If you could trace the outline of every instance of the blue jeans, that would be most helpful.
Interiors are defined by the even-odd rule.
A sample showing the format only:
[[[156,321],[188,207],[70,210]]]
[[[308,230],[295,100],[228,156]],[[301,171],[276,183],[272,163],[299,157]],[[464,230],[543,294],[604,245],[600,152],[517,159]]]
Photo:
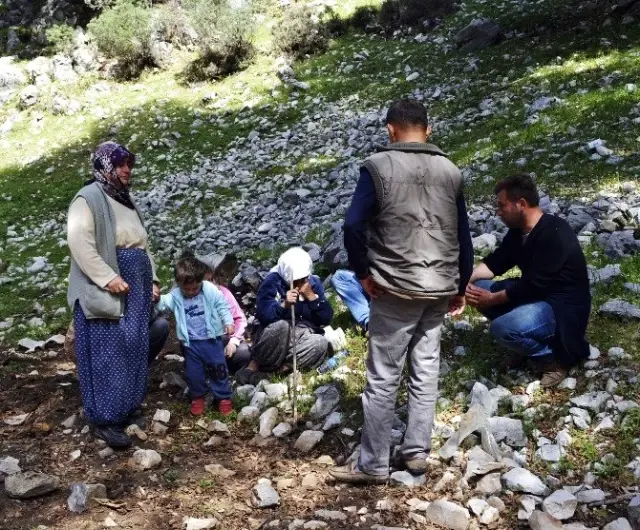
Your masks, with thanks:
[[[207,340],[191,340],[189,346],[184,348],[186,381],[192,398],[204,396],[210,390],[216,400],[231,399],[232,391],[229,380],[227,366],[223,348],[223,343],[221,339],[209,339]]]
[[[552,346],[556,330],[556,321],[554,311],[548,303],[541,301],[520,305],[509,303],[491,307],[481,312],[492,321],[489,329],[496,341],[502,346],[523,356],[540,358],[544,356],[553,355]],[[516,280],[493,281],[489,280],[480,280],[475,283],[477,287],[494,292],[502,291],[512,285]]]
[[[335,290],[347,307],[359,325],[368,330],[370,310],[370,300],[359,281],[354,272],[346,270],[338,270],[332,275],[331,282]]]

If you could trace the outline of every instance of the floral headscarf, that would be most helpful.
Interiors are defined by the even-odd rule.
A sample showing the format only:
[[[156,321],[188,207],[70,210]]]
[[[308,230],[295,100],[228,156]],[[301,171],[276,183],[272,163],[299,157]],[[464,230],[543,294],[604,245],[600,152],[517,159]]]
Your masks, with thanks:
[[[112,141],[108,141],[99,145],[95,152],[91,156],[93,181],[98,182],[102,187],[105,192],[109,196],[121,204],[131,209],[135,208],[134,207],[130,197],[129,186],[123,184],[117,175],[116,168],[126,162],[132,167],[135,162],[135,155],[129,151],[123,146]]]

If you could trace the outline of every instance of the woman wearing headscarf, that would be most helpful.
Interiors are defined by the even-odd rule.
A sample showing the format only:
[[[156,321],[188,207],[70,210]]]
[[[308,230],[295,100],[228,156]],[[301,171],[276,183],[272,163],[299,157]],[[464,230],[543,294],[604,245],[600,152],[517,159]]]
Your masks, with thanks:
[[[295,336],[298,367],[302,370],[318,367],[322,363],[328,352],[329,343],[324,334],[324,327],[329,325],[333,317],[333,310],[327,299],[320,279],[312,274],[312,258],[303,248],[294,247],[282,254],[277,265],[260,285],[257,295],[256,316],[260,324],[254,335],[254,343],[250,365],[236,373],[236,381],[240,384],[255,384],[264,376],[264,372],[276,372],[285,373],[291,368],[292,362],[294,336],[291,332],[291,306],[295,307]]]
[[[123,430],[143,401],[146,392],[150,338],[149,333],[153,299],[157,299],[159,292],[153,260],[148,250],[147,234],[141,216],[130,195],[131,173],[136,157],[123,146],[113,142],[107,142],[100,145],[91,158],[93,177],[77,194],[70,205],[67,230],[68,243],[71,253],[71,268],[69,278],[68,301],[74,316],[76,358],[84,411],[95,436],[102,439],[113,448],[129,447],[132,442]]]

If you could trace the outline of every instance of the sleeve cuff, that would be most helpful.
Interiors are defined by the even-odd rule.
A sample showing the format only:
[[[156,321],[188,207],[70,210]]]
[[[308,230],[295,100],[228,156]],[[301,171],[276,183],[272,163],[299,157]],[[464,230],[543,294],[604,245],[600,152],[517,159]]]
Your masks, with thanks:
[[[229,342],[235,345],[235,346],[239,346],[241,341],[240,340],[239,338],[235,337],[231,337]]]
[[[103,279],[99,282],[94,282],[97,283],[102,289],[106,289],[106,286],[113,280],[119,276],[115,272],[111,272],[113,273],[107,276],[107,277]]]

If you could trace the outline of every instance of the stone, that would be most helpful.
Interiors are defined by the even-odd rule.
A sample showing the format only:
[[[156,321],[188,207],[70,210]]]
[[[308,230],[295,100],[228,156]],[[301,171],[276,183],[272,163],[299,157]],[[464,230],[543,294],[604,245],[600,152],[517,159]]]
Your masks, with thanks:
[[[556,519],[561,520],[570,519],[574,514],[576,510],[578,502],[576,497],[567,491],[562,489],[559,489],[546,498],[542,503],[543,511],[547,513]]]
[[[491,431],[497,442],[505,441],[509,446],[516,447],[523,447],[527,445],[527,440],[521,420],[502,417],[493,417],[489,419]]]
[[[139,449],[134,452],[131,460],[133,465],[143,470],[147,470],[152,469],[157,467],[161,464],[162,460],[161,456],[155,450],[145,449]]]
[[[128,425],[125,430],[126,434],[131,437],[135,437],[142,441],[146,441],[148,437],[146,433],[136,424]]]
[[[394,509],[395,507],[394,503],[391,499],[385,498],[378,501],[377,500],[376,506],[376,510],[381,511],[390,511]]]
[[[27,82],[27,77],[18,65],[14,64],[14,57],[0,57],[0,90],[10,89],[14,89]]]
[[[619,518],[611,522],[603,527],[603,530],[633,530],[632,526],[627,519],[623,518]]]
[[[456,454],[461,443],[472,433],[477,432],[481,435],[482,448],[497,460],[503,456],[491,432],[486,411],[481,405],[476,405],[471,406],[460,422],[458,429],[439,450],[440,457],[446,460],[450,459]]]
[[[168,430],[168,426],[159,422],[153,422],[152,426],[152,430],[155,435],[160,436],[164,436],[167,434]]]
[[[341,511],[321,509],[315,511],[315,516],[321,519],[329,520],[334,521],[343,521],[347,520],[347,515]]]
[[[545,444],[536,451],[536,457],[543,460],[547,462],[559,462],[562,456],[562,450],[560,446],[556,444]]]
[[[19,460],[10,456],[0,459],[0,474],[8,475],[12,475],[21,472],[21,469],[19,465]]]
[[[235,393],[238,398],[245,400],[251,400],[256,392],[256,387],[252,385],[243,385],[239,386],[235,389]]]
[[[342,422],[342,414],[339,412],[332,412],[326,419],[323,425],[322,430],[327,431],[334,429],[340,426]]]
[[[584,489],[577,492],[575,495],[579,504],[587,504],[595,502],[601,502],[605,500],[605,493],[600,489]]]
[[[535,509],[528,520],[528,522],[532,530],[562,530],[563,527],[561,522],[555,519],[551,515]]]
[[[573,420],[574,424],[578,429],[583,430],[588,429],[591,422],[591,418],[588,411],[577,407],[573,407],[568,410]]]
[[[270,480],[266,479],[260,479],[257,484],[252,490],[252,503],[258,508],[267,508],[279,505],[280,503],[280,499],[279,495],[272,486]]]
[[[476,491],[483,494],[488,495],[495,495],[499,494],[502,490],[502,486],[500,477],[500,473],[491,473],[481,478],[478,482],[476,486]]]
[[[482,513],[479,518],[479,522],[484,525],[491,525],[496,522],[500,519],[500,514],[499,510],[492,506],[488,506]]]
[[[308,430],[303,432],[297,440],[294,446],[295,449],[302,452],[309,452],[321,441],[325,434],[321,431]]]
[[[22,348],[27,350],[27,353],[31,353],[38,349],[45,349],[45,341],[37,341],[27,338],[25,338],[18,341],[18,346]]]
[[[528,493],[535,495],[546,495],[548,492],[548,488],[541,480],[541,479],[526,469],[518,468],[513,468],[502,476],[502,480],[506,488],[512,491]]]
[[[157,409],[154,415],[153,420],[154,421],[160,422],[166,424],[168,424],[170,420],[171,414],[169,410],[161,409]]]
[[[444,500],[437,500],[430,503],[425,513],[425,517],[429,523],[451,530],[466,530],[470,521],[470,515],[468,510],[457,504]]]
[[[326,522],[322,521],[310,520],[312,521],[308,521],[303,524],[302,528],[306,530],[317,530],[324,529],[328,527],[328,525]]]
[[[640,308],[626,301],[618,299],[613,299],[601,305],[599,309],[600,313],[606,314],[624,319],[640,319]]]
[[[596,413],[600,412],[611,397],[610,393],[599,391],[601,392],[594,392],[571,398],[570,402],[577,407],[584,409],[589,409]]]
[[[628,518],[634,528],[640,528],[640,495],[636,495],[636,496],[632,498],[628,505],[627,510]]]
[[[607,256],[613,259],[620,259],[629,256],[639,250],[639,242],[635,240],[633,231],[629,230],[625,230],[623,231],[615,231],[610,234],[600,234],[596,239],[598,245],[605,249],[604,251]]]
[[[112,448],[108,447],[106,447],[98,452],[98,454],[101,459],[105,459],[109,458],[115,454],[115,452]]]
[[[500,512],[502,512],[506,507],[505,503],[498,497],[494,496],[487,498],[487,503],[491,506],[495,508]]]
[[[485,500],[477,498],[472,498],[467,502],[467,506],[475,516],[480,516],[485,509],[489,507],[488,503]]]
[[[591,285],[600,284],[604,284],[606,285],[610,283],[616,278],[622,275],[621,267],[620,264],[610,264],[600,269],[590,268],[588,270],[589,279]]]
[[[267,438],[271,435],[278,421],[278,409],[275,407],[267,409],[260,417],[259,422],[259,433],[261,437]]]
[[[577,380],[574,378],[566,378],[558,385],[558,389],[575,390],[577,384]]]
[[[335,408],[339,404],[340,398],[340,394],[337,388],[332,385],[326,385],[318,388],[315,392],[317,398],[309,413],[309,416],[312,421],[320,421],[327,417]]]
[[[283,422],[277,425],[272,431],[273,436],[277,438],[281,438],[287,435],[292,431],[292,427],[289,423]]]
[[[219,420],[214,420],[207,426],[207,430],[210,432],[227,437],[231,437],[231,433],[227,424]]]
[[[254,407],[248,406],[244,406],[241,410],[238,415],[238,420],[242,422],[252,422],[259,418],[260,414],[260,409]]]
[[[315,489],[319,486],[320,482],[318,475],[314,473],[309,473],[302,478],[301,484],[303,488],[311,489]]]
[[[615,427],[615,423],[613,419],[609,416],[605,416],[597,426],[595,427],[594,432],[599,432],[605,430],[610,430],[614,428]]]
[[[73,62],[70,56],[60,54],[53,57],[52,61],[53,75],[54,79],[63,83],[72,83],[76,81],[78,76],[73,69]]]
[[[287,385],[283,383],[273,383],[264,385],[264,391],[267,395],[269,402],[278,402],[286,398],[287,394]]]
[[[60,482],[59,478],[55,476],[31,471],[16,473],[6,476],[4,485],[7,495],[12,498],[21,499],[27,499],[48,494],[58,489]]]
[[[205,466],[205,471],[211,475],[215,477],[228,478],[234,476],[236,472],[225,468],[225,467],[220,464],[210,464]]]
[[[482,383],[476,382],[473,387],[471,393],[471,406],[478,405],[483,407],[489,417],[493,416],[496,414],[498,407],[498,401],[489,393],[489,389],[484,385]]]
[[[496,236],[490,233],[486,233],[472,239],[472,243],[475,254],[479,255],[484,257],[494,251],[497,245],[497,240]]]
[[[253,395],[249,406],[257,408],[261,410],[267,405],[268,398],[266,392],[256,391]]]
[[[426,483],[426,477],[424,474],[420,475],[413,475],[406,471],[394,471],[390,476],[390,480],[392,484],[405,487],[410,488],[421,486]]]
[[[30,85],[21,90],[19,95],[20,107],[24,109],[34,106],[38,101],[38,97],[39,93],[37,87],[33,85]]]
[[[500,40],[502,33],[500,26],[494,22],[483,18],[477,18],[472,21],[456,35],[455,39],[458,46],[464,52],[475,52],[486,48],[496,43]]]
[[[215,518],[199,518],[185,517],[183,521],[185,526],[185,530],[205,530],[213,528],[219,523]]]

